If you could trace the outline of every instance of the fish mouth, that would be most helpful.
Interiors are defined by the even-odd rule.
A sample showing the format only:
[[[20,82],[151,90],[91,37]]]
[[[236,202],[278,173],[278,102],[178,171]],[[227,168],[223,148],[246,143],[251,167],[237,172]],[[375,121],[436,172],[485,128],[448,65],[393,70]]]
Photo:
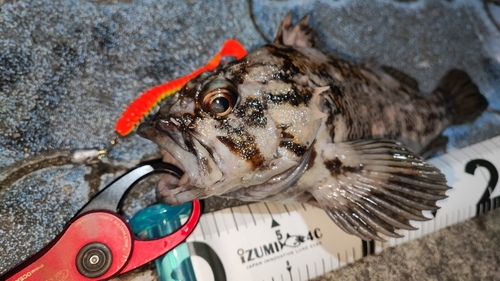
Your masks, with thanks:
[[[202,172],[199,165],[199,160],[197,155],[204,152],[196,151],[188,150],[188,146],[179,137],[180,133],[176,130],[162,128],[158,123],[156,118],[149,123],[142,123],[137,130],[138,135],[147,139],[151,140],[160,146],[162,155],[163,162],[174,165],[180,168],[184,173],[180,178],[167,174],[163,175],[157,187],[157,199],[161,202],[171,205],[179,205],[203,197],[205,192],[204,188],[196,186],[196,179],[199,179]]]
[[[178,178],[173,175],[169,174],[164,174],[158,183],[156,190],[157,192],[157,200],[170,205],[180,205],[186,202],[188,202],[200,197],[203,194],[204,190],[200,188],[197,188],[189,184],[188,185],[189,178],[189,174],[185,172],[185,170],[180,162],[175,159],[170,153],[163,149],[161,149],[162,161],[180,168],[184,172],[182,176]]]

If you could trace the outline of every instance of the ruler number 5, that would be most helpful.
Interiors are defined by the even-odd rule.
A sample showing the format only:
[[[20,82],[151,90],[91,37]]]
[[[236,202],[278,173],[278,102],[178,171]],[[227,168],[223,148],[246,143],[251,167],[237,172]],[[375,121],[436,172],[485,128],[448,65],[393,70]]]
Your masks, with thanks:
[[[475,159],[468,162],[465,167],[465,172],[469,174],[474,175],[475,171],[478,167],[483,167],[487,169],[490,175],[490,180],[489,178],[488,184],[481,198],[477,204],[476,209],[476,215],[492,209],[492,206],[490,197],[494,190],[498,182],[499,176],[498,170],[496,168],[492,163],[486,160],[482,159]],[[494,202],[498,199],[500,199],[500,196],[495,198],[491,198],[495,201]]]

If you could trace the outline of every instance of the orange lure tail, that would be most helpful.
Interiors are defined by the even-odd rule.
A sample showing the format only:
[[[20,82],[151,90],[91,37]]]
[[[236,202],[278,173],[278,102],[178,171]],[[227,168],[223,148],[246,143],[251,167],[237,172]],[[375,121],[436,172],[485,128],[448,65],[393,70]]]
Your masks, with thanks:
[[[239,60],[246,55],[246,50],[237,40],[229,39],[223,45],[221,49],[206,65],[183,77],[173,80],[161,85],[153,87],[145,92],[131,103],[122,114],[122,115],[116,122],[115,129],[121,136],[125,136],[132,132],[134,129],[155,106],[164,99],[176,93],[189,81],[205,71],[212,71],[217,67],[224,56],[232,56]]]

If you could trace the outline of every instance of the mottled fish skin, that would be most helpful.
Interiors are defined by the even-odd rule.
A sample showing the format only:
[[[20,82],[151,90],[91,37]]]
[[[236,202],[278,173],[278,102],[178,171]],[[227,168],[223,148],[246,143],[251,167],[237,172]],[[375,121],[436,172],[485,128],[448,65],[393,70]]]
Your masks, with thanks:
[[[327,86],[331,88],[322,93],[326,103],[322,109],[328,116],[325,121],[326,129],[330,134],[332,142],[342,142],[360,139],[376,139],[381,138],[399,140],[418,153],[433,139],[443,131],[450,123],[446,115],[445,105],[440,94],[436,93],[427,97],[400,83],[375,65],[357,65],[339,58],[329,57],[312,48],[294,47],[272,44],[254,51],[247,56],[246,61],[255,63],[238,64],[238,67],[227,67],[224,71],[224,76],[240,85],[251,82],[266,85],[278,79],[289,84],[289,94],[275,99],[273,93],[268,93],[267,103],[286,103],[296,106],[301,104],[308,105],[312,95],[306,90]],[[257,80],[244,74],[248,72],[257,73],[265,73],[279,68],[280,72],[261,77]],[[268,86],[267,91],[273,91],[272,86]],[[295,85],[303,86],[298,90]]]
[[[169,204],[179,204],[192,200],[216,195],[250,201],[271,201],[285,203],[316,201],[343,230],[365,239],[384,240],[379,234],[397,237],[396,229],[413,229],[408,220],[425,220],[421,210],[437,210],[436,201],[445,198],[448,187],[444,175],[436,168],[428,164],[418,155],[434,142],[442,139],[441,132],[450,124],[474,120],[488,105],[465,73],[455,70],[431,95],[423,96],[412,83],[403,83],[374,63],[358,64],[326,55],[312,47],[307,17],[294,26],[289,15],[283,22],[275,42],[256,49],[242,59],[223,66],[211,73],[204,73],[191,81],[165,105],[149,123],[140,126],[139,134],[156,142],[164,149],[164,160],[182,166],[186,174],[179,182],[163,179],[158,188],[158,198]],[[450,110],[449,92],[459,96],[458,102],[466,101],[479,107],[467,111],[469,115],[456,117],[461,110]],[[454,85],[453,79],[462,80]]]

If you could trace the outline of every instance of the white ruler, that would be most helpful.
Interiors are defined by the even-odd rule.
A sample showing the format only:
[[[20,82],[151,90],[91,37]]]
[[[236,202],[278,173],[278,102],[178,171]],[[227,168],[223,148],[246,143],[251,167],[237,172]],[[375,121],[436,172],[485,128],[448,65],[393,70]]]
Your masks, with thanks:
[[[500,136],[441,156],[428,161],[439,168],[445,174],[449,185],[454,188],[446,193],[450,197],[437,203],[442,208],[434,214],[428,212],[426,216],[436,218],[426,222],[412,222],[412,226],[420,228],[415,231],[400,231],[404,238],[387,238],[387,242],[364,242],[355,236],[344,233],[327,217],[323,210],[307,204],[284,205],[269,203],[257,203],[239,207],[235,207],[203,215],[196,229],[187,241],[192,251],[198,253],[190,257],[198,280],[267,280],[271,281],[288,280],[298,281],[311,279],[338,268],[372,253],[377,253],[388,247],[404,243],[500,206],[500,188],[495,188],[498,180],[498,171],[496,167],[500,167]]]

